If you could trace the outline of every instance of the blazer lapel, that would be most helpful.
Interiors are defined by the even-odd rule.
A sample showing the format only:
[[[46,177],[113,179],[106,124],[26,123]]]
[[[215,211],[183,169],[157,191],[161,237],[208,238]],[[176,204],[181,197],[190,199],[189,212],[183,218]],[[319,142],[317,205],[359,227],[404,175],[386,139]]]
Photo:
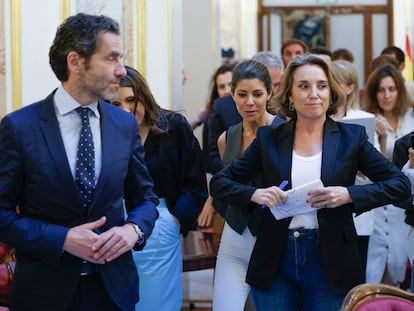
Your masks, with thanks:
[[[100,174],[96,186],[94,194],[89,210],[90,212],[96,202],[96,198],[99,197],[104,185],[105,180],[111,178],[109,175],[111,164],[113,161],[114,153],[116,150],[114,135],[114,128],[111,122],[111,118],[110,113],[102,102],[98,102],[98,107],[100,115],[101,141],[102,147],[102,162]]]
[[[75,183],[70,169],[59,126],[55,112],[53,101],[54,92],[46,98],[42,107],[40,127],[44,137],[46,145],[50,152],[56,174],[61,176],[64,186],[69,190],[73,191],[78,196]]]
[[[326,187],[329,183],[333,173],[337,156],[338,148],[340,141],[340,133],[338,128],[335,122],[328,116],[324,126],[323,142],[322,159],[322,166],[321,179]]]
[[[288,180],[289,184],[285,190],[292,188],[291,181],[291,176],[292,158],[294,135],[295,124],[295,120],[292,120],[274,130],[277,132],[279,131],[279,138],[280,142],[277,145],[281,146],[279,154],[278,162],[280,166],[280,178],[283,180]]]

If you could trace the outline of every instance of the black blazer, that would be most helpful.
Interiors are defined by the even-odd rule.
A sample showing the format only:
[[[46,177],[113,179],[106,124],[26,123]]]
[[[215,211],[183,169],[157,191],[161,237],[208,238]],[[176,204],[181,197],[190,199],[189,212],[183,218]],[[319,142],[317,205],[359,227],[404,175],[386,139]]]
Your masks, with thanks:
[[[4,117],[0,124],[0,241],[16,248],[17,264],[12,288],[11,301],[12,309],[19,310],[33,309],[33,302],[38,310],[66,310],[78,286],[83,259],[62,251],[68,228],[93,221],[105,215],[108,220],[100,231],[105,231],[114,226],[121,226],[127,221],[134,222],[144,231],[146,239],[151,233],[158,213],[155,207],[159,202],[152,190],[153,185],[144,161],[144,154],[135,117],[105,102],[99,102],[102,149],[102,167],[91,204],[87,211],[83,207],[70,169],[53,103],[53,93],[45,99],[23,108]],[[132,309],[138,300],[138,276],[131,252],[127,252],[111,262],[98,266],[100,274],[108,292],[116,304],[124,309]],[[15,212],[19,204],[20,216]],[[127,212],[127,220],[125,220],[125,207]]]
[[[412,146],[410,135],[414,135],[414,131],[410,133],[403,136],[396,140],[394,147],[393,154],[393,158],[392,162],[400,169],[402,168],[409,159],[408,152],[409,147],[414,148],[413,144]],[[414,206],[412,203],[412,198],[396,205],[405,209],[406,216],[405,221],[408,225],[414,226]]]
[[[160,184],[156,184],[155,189],[159,189],[165,196],[169,210],[180,221],[181,233],[185,236],[189,230],[196,230],[196,220],[201,210],[208,195],[204,168],[200,146],[187,120],[181,114],[162,111],[161,112],[168,121],[168,134],[153,135],[152,139],[160,139],[158,169],[162,175],[159,180]]]
[[[325,186],[341,185],[347,187],[354,203],[334,208],[320,209],[317,214],[319,229],[320,247],[327,277],[332,287],[346,291],[358,284],[363,282],[364,278],[358,247],[357,236],[352,217],[353,212],[361,213],[370,209],[407,198],[410,194],[410,185],[408,179],[391,163],[380,154],[369,142],[364,128],[358,125],[338,123],[327,117],[324,127],[322,158],[321,179]],[[263,175],[263,183],[261,187],[277,186],[282,180],[288,180],[291,186],[291,170],[295,123],[295,118],[275,129],[267,126],[258,129],[257,138],[244,153],[229,166],[214,176],[210,188],[212,195],[243,209],[248,209],[251,196],[258,186],[246,185],[260,171]],[[267,208],[267,213],[262,221],[263,230],[257,237],[247,272],[247,282],[258,289],[265,290],[269,289],[276,276],[287,238],[290,218],[277,221]],[[360,186],[354,185],[355,177],[359,170],[374,183]]]

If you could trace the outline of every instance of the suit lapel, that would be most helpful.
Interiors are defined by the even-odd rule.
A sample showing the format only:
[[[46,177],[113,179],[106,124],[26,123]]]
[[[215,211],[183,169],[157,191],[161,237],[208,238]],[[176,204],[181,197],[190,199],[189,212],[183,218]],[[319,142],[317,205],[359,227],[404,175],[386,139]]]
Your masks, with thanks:
[[[279,131],[279,137],[280,143],[277,144],[283,147],[278,149],[280,149],[278,162],[280,166],[280,178],[284,180],[289,180],[289,183],[287,189],[291,189],[291,176],[292,158],[294,135],[295,122],[296,121],[292,120],[274,130],[277,132]]]
[[[330,118],[328,116],[324,126],[323,140],[322,161],[322,167],[321,178],[326,187],[330,180],[332,175],[334,171],[335,163],[337,156],[338,147],[340,142],[340,133],[338,128],[335,122]]]
[[[115,130],[111,120],[110,112],[106,109],[105,104],[99,101],[98,106],[100,117],[101,141],[102,149],[102,162],[100,174],[96,186],[94,194],[89,211],[92,209],[96,202],[96,198],[100,197],[100,194],[102,190],[104,185],[104,181],[111,177],[109,176],[112,160],[113,162],[114,153],[116,149],[114,135]]]
[[[50,152],[53,163],[57,174],[60,175],[64,186],[69,190],[73,191],[78,195],[76,187],[69,165],[59,126],[54,108],[53,101],[54,92],[45,99],[45,100],[42,106],[40,127],[45,139],[46,145]]]

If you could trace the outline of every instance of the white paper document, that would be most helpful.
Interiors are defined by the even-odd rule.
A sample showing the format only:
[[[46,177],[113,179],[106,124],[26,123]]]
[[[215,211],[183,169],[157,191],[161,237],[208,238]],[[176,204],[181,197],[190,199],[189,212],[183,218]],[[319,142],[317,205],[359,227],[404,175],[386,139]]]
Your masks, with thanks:
[[[288,197],[286,203],[282,203],[277,205],[276,207],[270,208],[270,210],[276,219],[278,220],[293,216],[299,215],[315,211],[315,208],[311,208],[311,203],[306,203],[306,201],[309,197],[308,193],[310,191],[324,186],[321,180],[317,179],[287,191]]]

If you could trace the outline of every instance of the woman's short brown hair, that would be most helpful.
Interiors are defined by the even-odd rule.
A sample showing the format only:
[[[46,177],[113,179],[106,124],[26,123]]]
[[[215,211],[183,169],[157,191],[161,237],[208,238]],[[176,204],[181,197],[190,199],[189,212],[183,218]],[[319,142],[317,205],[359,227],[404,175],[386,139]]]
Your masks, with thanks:
[[[335,114],[338,106],[344,105],[345,99],[338,82],[334,79],[329,65],[321,58],[313,54],[309,54],[304,56],[300,55],[291,60],[284,72],[280,88],[278,93],[271,101],[271,109],[272,113],[281,113],[288,117],[296,117],[296,111],[289,110],[289,97],[292,93],[293,80],[293,76],[297,68],[307,65],[313,65],[318,66],[323,70],[327,77],[331,95],[331,100],[332,104],[330,104],[326,113],[328,115]]]

